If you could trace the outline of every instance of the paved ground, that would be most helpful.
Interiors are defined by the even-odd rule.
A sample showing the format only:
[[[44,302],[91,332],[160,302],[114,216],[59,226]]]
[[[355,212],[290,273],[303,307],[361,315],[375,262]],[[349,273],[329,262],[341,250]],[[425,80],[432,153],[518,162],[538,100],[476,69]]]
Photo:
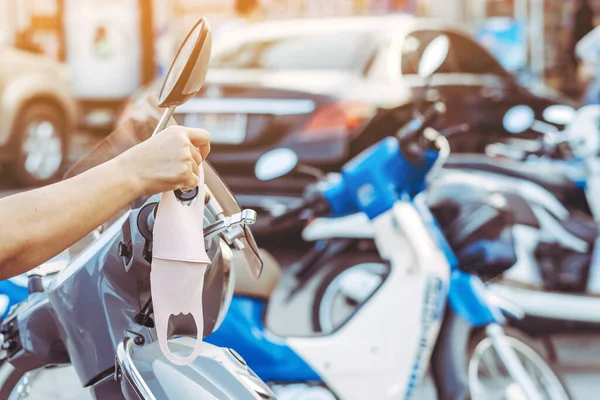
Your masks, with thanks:
[[[574,400],[594,400],[600,398],[600,335],[581,338],[567,337],[556,338],[558,353],[561,362],[560,369],[573,396]],[[314,283],[305,291],[289,304],[284,306],[282,299],[285,295],[291,282],[284,276],[271,304],[267,318],[269,325],[273,327],[274,331],[281,334],[301,334],[309,332],[310,321],[308,312],[310,304],[311,295],[314,290]],[[60,399],[78,399],[87,397],[78,397],[81,393],[78,389],[72,370],[58,369],[41,378],[39,382],[40,386],[46,388],[37,396],[27,397],[32,400],[41,399],[47,400]],[[75,137],[71,162],[83,155],[92,145],[101,139],[97,136],[81,133]],[[436,397],[429,379],[417,393],[417,399],[432,399]],[[13,193],[17,190],[8,186],[4,180],[0,180],[0,197]],[[288,265],[298,256],[287,253],[278,255],[284,265]],[[56,382],[62,382],[60,387],[56,387]],[[72,382],[69,384],[62,384],[64,382]]]

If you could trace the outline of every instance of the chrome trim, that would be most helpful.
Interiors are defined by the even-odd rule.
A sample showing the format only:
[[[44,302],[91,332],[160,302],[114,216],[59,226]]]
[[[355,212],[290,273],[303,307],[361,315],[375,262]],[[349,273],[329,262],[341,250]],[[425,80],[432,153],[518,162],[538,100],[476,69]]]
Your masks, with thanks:
[[[254,210],[247,209],[231,216],[225,217],[210,225],[204,229],[204,236],[205,240],[210,239],[216,235],[223,233],[229,241],[231,241],[244,235],[244,231],[241,229],[239,235],[234,235],[234,237],[229,237],[225,234],[229,231],[241,225],[250,225],[255,223],[257,214]]]
[[[123,341],[118,345],[116,359],[116,370],[115,379],[120,380],[119,373],[127,380],[140,399],[145,400],[156,400],[156,398],[151,391],[137,369],[131,357],[133,342],[132,338],[125,337]]]
[[[154,136],[166,128],[168,122],[173,114],[175,110],[175,107],[168,107],[163,113],[160,119],[158,124],[153,132],[152,136]]]
[[[207,98],[193,98],[186,103],[178,107],[175,114],[190,114],[194,113],[207,114],[265,114],[281,116],[288,115],[299,115],[312,113],[316,109],[316,105],[312,100],[292,99],[264,99],[254,98],[250,99],[236,98],[221,99]]]
[[[548,241],[548,239],[554,243],[558,243],[565,247],[566,247],[580,253],[587,253],[589,247],[587,242],[570,233],[544,208],[533,204],[531,208],[538,220],[541,227],[540,232],[541,230],[542,241]]]

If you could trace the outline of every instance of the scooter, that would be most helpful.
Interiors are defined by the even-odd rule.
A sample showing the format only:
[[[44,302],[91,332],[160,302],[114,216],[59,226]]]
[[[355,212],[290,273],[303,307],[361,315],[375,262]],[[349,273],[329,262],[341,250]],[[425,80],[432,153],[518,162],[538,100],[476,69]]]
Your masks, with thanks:
[[[557,199],[563,206],[550,206],[564,219],[569,212],[575,212],[591,216],[596,221],[600,221],[600,193],[597,189],[600,171],[596,155],[600,150],[600,132],[598,128],[600,106],[586,106],[577,111],[565,106],[552,106],[544,111],[544,116],[553,123],[566,125],[565,130],[561,132],[553,125],[535,120],[533,110],[526,106],[517,106],[507,112],[504,118],[504,129],[513,134],[518,135],[529,129],[535,129],[543,135],[540,141],[534,141],[515,138],[506,142],[489,145],[486,150],[488,155],[456,155],[450,158],[444,167],[448,169],[456,169],[482,173],[492,173],[534,183],[547,193],[537,193],[540,197]],[[545,199],[546,204],[554,203],[554,200]]]
[[[30,273],[26,273],[4,281],[0,281],[0,322],[6,317],[12,308],[28,298],[29,292],[28,286]],[[73,257],[71,253],[71,249],[67,249],[31,272],[41,275],[42,279],[42,284],[45,288],[49,285],[55,274],[59,272],[67,266]],[[81,240],[80,245],[88,244],[96,240],[101,236],[102,228],[98,228]]]
[[[46,389],[68,398],[71,387],[99,399],[192,399],[205,398],[258,400],[275,398],[273,394],[235,351],[203,343],[199,357],[190,365],[182,366],[171,363],[163,356],[154,330],[152,294],[149,278],[155,210],[161,195],[140,198],[94,241],[57,274],[46,288],[41,281],[42,271],[35,270],[28,276],[29,297],[11,311],[1,324],[2,346],[7,358],[0,367],[0,399],[13,399],[30,395],[48,399]],[[207,197],[195,200],[198,190],[175,193],[179,201],[204,201],[206,211],[203,219],[205,246],[212,263],[205,275],[203,296],[204,332],[195,332],[196,322],[184,316],[174,316],[169,348],[176,354],[190,354],[196,343],[191,337],[208,335],[220,325],[228,308],[234,271],[231,265],[232,253],[236,252],[251,276],[258,276],[263,265],[247,225],[254,219],[252,210],[242,211],[225,185],[208,163],[204,163]],[[135,144],[131,139],[149,137],[154,125],[158,133],[167,124],[174,108],[193,96],[202,85],[208,64],[211,42],[210,29],[206,20],[200,19],[182,45],[165,80],[159,99],[159,105],[169,106],[159,123],[149,114],[138,125],[147,127],[145,132],[132,130],[136,123],[128,121],[107,138],[107,142],[88,155],[79,166],[92,168],[117,143]]]
[[[275,222],[297,217],[306,212],[317,218],[328,216],[337,225],[337,218],[362,212],[365,217],[364,230],[372,230],[379,259],[377,263],[363,263],[350,280],[340,274],[339,285],[329,284],[331,295],[342,294],[345,285],[364,296],[353,313],[335,325],[332,330],[313,337],[281,337],[274,334],[263,322],[266,304],[274,286],[273,282],[264,282],[259,290],[238,290],[222,326],[206,340],[214,344],[231,346],[244,357],[261,378],[269,383],[280,399],[401,399],[411,398],[431,361],[438,393],[441,399],[488,398],[568,399],[569,395],[557,376],[539,355],[524,341],[504,331],[505,313],[518,314],[518,306],[501,305],[492,298],[480,278],[459,268],[458,260],[432,215],[419,197],[427,175],[435,172],[446,158],[449,151],[446,140],[427,126],[445,109],[438,102],[419,118],[414,119],[393,137],[386,138],[365,151],[345,165],[335,180],[323,180],[309,189],[301,205],[277,217]],[[258,179],[272,179],[290,172],[297,162],[296,154],[286,149],[278,149],[264,155],[256,165]],[[448,51],[448,39],[442,35],[431,42],[425,51],[419,67],[420,75],[426,78],[441,65]],[[469,245],[481,230],[473,228],[474,220],[469,220],[459,231]],[[471,328],[479,329],[482,335],[473,350],[467,349]],[[462,248],[458,255],[466,259],[480,253],[476,246]],[[487,204],[487,209],[495,215],[503,213],[492,204]],[[509,226],[500,224],[499,231],[504,232]],[[488,360],[498,368],[488,368]],[[270,264],[269,269],[277,270],[277,265]]]
[[[469,182],[503,194],[510,199],[509,207],[515,210],[516,218],[513,231],[516,239],[518,256],[516,265],[504,273],[501,281],[490,284],[490,289],[503,298],[509,298],[521,305],[526,316],[522,321],[514,321],[515,325],[534,336],[558,333],[598,332],[600,328],[600,276],[598,230],[598,209],[600,202],[598,162],[600,107],[588,106],[579,110],[564,132],[556,132],[551,144],[561,144],[566,153],[572,153],[579,161],[548,158],[539,159],[539,154],[532,160],[526,156],[523,162],[508,162],[516,168],[505,169],[506,162],[498,162],[494,168],[480,168],[484,163],[471,163],[455,164],[452,168],[465,168],[449,170],[442,180],[457,182]],[[518,118],[504,118],[517,131],[527,128],[533,119],[523,114]],[[561,190],[560,186],[551,187],[538,181],[546,176],[568,184],[569,190]],[[575,198],[583,199],[589,213],[582,212],[581,207],[572,207]],[[554,169],[549,173],[542,168],[542,164]],[[571,199],[563,204],[562,195]],[[579,180],[574,179],[579,173]]]

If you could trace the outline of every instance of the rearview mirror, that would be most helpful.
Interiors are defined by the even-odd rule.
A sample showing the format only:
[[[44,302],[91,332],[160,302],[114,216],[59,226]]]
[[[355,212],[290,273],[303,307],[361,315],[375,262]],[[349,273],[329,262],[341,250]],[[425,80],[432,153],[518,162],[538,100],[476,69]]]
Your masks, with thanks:
[[[535,115],[533,110],[529,107],[525,105],[520,105],[514,107],[507,111],[503,119],[503,123],[504,129],[508,132],[513,134],[517,134],[521,133],[525,131],[531,127],[535,121]]]
[[[176,107],[184,103],[198,92],[204,83],[208,68],[212,44],[212,35],[210,27],[205,18],[201,18],[192,29],[182,44],[164,80],[159,96],[159,107],[164,108],[169,108]]]
[[[561,125],[567,125],[572,122],[576,114],[576,110],[572,107],[565,105],[554,105],[545,109],[543,113],[543,118],[547,121],[554,124]]]
[[[280,148],[268,152],[262,155],[256,163],[255,174],[258,179],[262,181],[272,180],[283,176],[291,172],[296,166],[298,162],[298,158],[295,152],[286,148]]]
[[[450,43],[447,36],[441,35],[431,41],[424,50],[418,66],[418,75],[422,78],[427,78],[434,74],[444,62],[448,56]]]

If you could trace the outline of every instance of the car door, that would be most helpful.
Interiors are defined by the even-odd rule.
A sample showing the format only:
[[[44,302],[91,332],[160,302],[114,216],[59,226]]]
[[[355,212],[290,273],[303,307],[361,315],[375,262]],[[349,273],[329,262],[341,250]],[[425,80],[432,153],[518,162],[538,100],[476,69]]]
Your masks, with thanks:
[[[478,43],[464,34],[455,31],[427,29],[429,30],[416,30],[408,34],[402,44],[400,60],[402,77],[413,89],[413,94],[418,97],[422,96],[429,100],[440,100],[446,103],[448,110],[443,125],[447,127],[467,122],[472,127],[466,134],[452,138],[453,151],[482,151],[488,142],[505,135],[502,125],[502,117],[507,109],[516,104],[528,104],[534,101],[533,96],[518,86],[514,78]],[[423,50],[431,40],[444,33],[451,43],[447,59],[430,81],[426,83],[416,75],[419,61]]]

